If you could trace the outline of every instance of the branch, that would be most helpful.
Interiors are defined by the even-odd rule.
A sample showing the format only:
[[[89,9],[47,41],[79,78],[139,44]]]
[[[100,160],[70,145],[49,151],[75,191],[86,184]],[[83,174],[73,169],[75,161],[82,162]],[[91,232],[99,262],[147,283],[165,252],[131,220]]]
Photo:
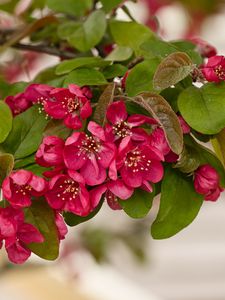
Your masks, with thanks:
[[[44,45],[33,45],[18,43],[15,44],[11,46],[14,48],[20,50],[31,51],[41,53],[43,53],[59,57],[65,59],[71,59],[76,57],[76,54],[68,51],[64,51],[57,48],[52,47]]]

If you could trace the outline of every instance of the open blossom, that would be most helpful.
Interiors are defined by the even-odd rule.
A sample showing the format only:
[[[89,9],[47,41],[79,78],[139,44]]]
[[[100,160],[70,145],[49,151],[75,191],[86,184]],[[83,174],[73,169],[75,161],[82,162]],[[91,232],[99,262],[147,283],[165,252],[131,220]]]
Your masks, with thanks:
[[[30,102],[34,104],[37,103],[41,103],[49,98],[49,95],[50,91],[54,89],[54,88],[48,85],[44,84],[30,84],[26,89],[24,93],[26,97]]]
[[[149,182],[155,183],[160,181],[163,176],[163,167],[160,161],[164,160],[163,154],[157,149],[152,146],[148,145],[142,145],[134,146],[131,142],[129,138],[125,138],[121,143],[118,152],[118,156],[116,165],[117,169],[120,173],[123,181],[127,185],[134,188],[143,186],[150,191],[152,190]]]
[[[55,214],[55,221],[58,233],[59,240],[61,240],[65,239],[65,237],[68,232],[68,230],[65,222],[63,217],[60,213],[56,211]]]
[[[68,175],[63,174],[57,175],[50,180],[49,185],[49,189],[45,196],[48,203],[52,208],[58,211],[65,211],[74,213],[81,216],[85,216],[89,214],[91,209],[89,197],[89,193],[85,186],[85,181],[79,173],[70,170]]]
[[[73,84],[70,84],[68,89],[66,88],[56,88],[51,91],[48,100],[44,101],[44,109],[47,114],[55,119],[63,119],[66,126],[73,129],[80,129],[82,126],[82,121],[88,118],[92,114],[92,110],[90,102],[84,94],[81,88]]]
[[[27,98],[25,94],[26,93],[20,93],[14,96],[10,96],[6,97],[5,101],[10,108],[12,112],[13,116],[15,116],[25,111],[30,107],[32,106],[32,104]]]
[[[46,192],[47,186],[47,182],[42,178],[35,175],[31,172],[26,170],[20,170],[11,173],[3,182],[2,187],[3,193],[3,197],[14,207],[27,207],[31,205],[31,201],[32,197],[37,197],[42,196]]]
[[[202,68],[202,72],[205,77],[207,81],[212,82],[217,82],[224,81],[225,79],[225,57],[223,56],[214,56],[209,58],[207,64]]]
[[[27,248],[26,244],[35,243],[43,243],[44,239],[40,232],[31,224],[25,223],[24,218],[24,213],[20,210],[9,206],[5,208],[0,208],[0,239],[5,240],[5,247],[10,261],[14,263],[19,264],[24,263],[28,259],[31,254],[31,250]]]
[[[143,142],[148,142],[148,135],[143,128],[135,128],[142,125],[145,123],[154,124],[158,123],[152,118],[143,115],[135,114],[131,115],[133,116],[128,116],[125,105],[123,101],[116,101],[109,106],[107,110],[106,117],[110,124],[106,124],[106,136],[109,141],[121,141],[124,137],[130,136],[133,141],[138,143]]]
[[[88,125],[88,129],[93,135],[88,135],[83,132],[77,132],[73,133],[71,137],[66,140],[64,152],[64,160],[66,165],[68,169],[76,170],[80,170],[81,175],[84,177],[86,183],[91,186],[103,183],[106,178],[106,170],[109,166],[111,162],[114,158],[116,153],[116,148],[114,144],[109,142],[106,142],[105,137],[105,133],[102,127],[95,123],[91,121]]]
[[[215,201],[219,198],[220,194],[223,190],[220,186],[219,183],[219,179],[220,181],[219,175],[215,169],[211,166],[207,164],[201,166],[195,171],[194,178],[194,186],[196,191],[200,194],[204,195],[204,199],[207,200],[211,201]]]

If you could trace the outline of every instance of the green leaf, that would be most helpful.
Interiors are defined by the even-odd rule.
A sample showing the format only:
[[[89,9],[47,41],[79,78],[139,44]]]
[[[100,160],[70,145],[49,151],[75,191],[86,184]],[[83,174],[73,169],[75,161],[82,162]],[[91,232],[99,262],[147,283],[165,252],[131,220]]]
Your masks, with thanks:
[[[5,141],[2,146],[6,152],[12,153],[16,159],[23,158],[30,155],[36,151],[42,139],[43,131],[46,126],[48,121],[46,120],[44,115],[38,113],[38,109],[35,105],[21,114],[20,114],[13,119],[13,127],[8,137]]]
[[[146,60],[143,62],[138,64],[130,71],[126,81],[126,91],[129,96],[134,96],[142,92],[151,91],[153,90],[153,78],[155,71],[157,67],[160,62],[160,59],[156,58],[152,58],[154,59]]]
[[[108,65],[109,63],[104,61],[102,58],[98,57],[82,57],[73,59],[69,60],[66,60],[59,64],[56,69],[55,73],[58,75],[66,74],[74,70],[75,69],[82,67],[99,67]]]
[[[106,112],[109,104],[113,102],[113,98],[115,90],[115,85],[116,84],[112,83],[107,86],[102,94],[99,99],[93,116],[93,120],[100,124],[100,125],[104,125],[106,121]]]
[[[105,60],[112,61],[123,61],[127,60],[132,56],[133,52],[133,50],[131,48],[123,46],[117,46],[105,59]]]
[[[27,82],[16,82],[12,84],[8,84],[3,82],[0,82],[0,93],[1,93],[0,97],[5,98],[7,96],[12,95],[12,96],[24,91],[28,84]]]
[[[124,76],[128,69],[126,66],[119,64],[115,64],[108,66],[105,68],[104,68],[102,72],[105,78],[108,79],[112,79],[112,78]]]
[[[32,203],[31,207],[25,209],[25,218],[26,222],[31,224],[35,226],[40,232],[44,237],[44,243],[32,243],[28,245],[28,248],[34,253],[40,257],[47,260],[54,260],[58,257],[59,251],[59,242],[58,233],[55,222],[55,217],[54,212],[48,205],[44,199],[35,199]]]
[[[118,6],[124,1],[122,0],[101,0],[100,2],[102,3],[103,7],[103,8],[107,13],[110,12],[110,11]]]
[[[193,182],[192,178],[183,175],[178,171],[169,167],[165,170],[165,174],[162,183],[161,189],[161,193],[160,206],[158,214],[151,228],[151,233],[154,239],[163,239],[168,238],[174,235],[183,229],[187,226],[194,220],[198,213],[201,207],[203,200],[202,195],[196,193],[194,189]]]
[[[58,0],[47,0],[46,3],[48,7],[54,11],[63,13],[71,15],[80,16],[84,15],[87,11],[91,9],[93,2],[93,0],[68,0],[64,1]]]
[[[89,50],[100,42],[104,35],[107,26],[105,13],[101,10],[97,10],[90,14],[87,19],[72,35],[68,37],[68,41],[71,45],[77,49],[82,52],[85,52]]]
[[[101,208],[103,203],[103,199],[102,199],[99,204],[88,216],[84,217],[79,216],[72,213],[66,212],[64,212],[64,218],[67,225],[71,226],[75,226],[87,221],[91,219],[98,213]]]
[[[51,119],[45,128],[43,134],[44,137],[54,135],[64,139],[68,137],[71,134],[72,130],[65,126],[65,125],[62,120]]]
[[[189,146],[185,146],[180,156],[178,161],[174,166],[174,168],[178,168],[181,172],[186,173],[190,173],[194,171],[198,168],[200,164],[200,160],[198,151],[194,148]]]
[[[80,22],[70,21],[64,21],[63,23],[58,26],[57,35],[58,33],[59,38],[65,40],[69,38],[81,25],[81,23]]]
[[[14,169],[19,169],[23,168],[28,165],[34,164],[35,162],[35,158],[33,153],[32,155],[25,157],[26,158],[16,160],[14,165]]]
[[[142,43],[150,38],[153,38],[154,36],[150,29],[141,24],[134,22],[127,22],[114,20],[110,20],[110,30],[114,40],[117,45],[122,46],[129,47],[134,50],[136,54],[140,53],[140,46]]]
[[[216,169],[220,176],[220,182],[221,186],[225,187],[225,170],[223,165],[216,155],[209,149],[197,143],[191,136],[187,135],[186,134],[184,138],[185,140],[185,144],[195,149],[195,151],[197,151],[199,156],[199,160],[201,165],[205,164],[209,164]]]
[[[177,116],[168,103],[162,96],[152,93],[148,92],[137,95],[132,101],[138,104],[151,114],[159,123],[164,131],[167,141],[172,151],[179,155],[183,149],[183,135],[179,120]]]
[[[157,56],[163,58],[169,55],[170,54],[178,51],[178,48],[171,44],[171,43],[156,39],[150,39],[141,44],[140,48],[145,51],[143,53],[145,57],[150,58]]]
[[[10,173],[13,169],[14,163],[14,157],[10,154],[6,153],[2,153],[1,155],[0,153],[0,187],[3,181]]]
[[[0,102],[0,138],[0,143],[1,143],[6,139],[12,128],[12,121],[13,119],[11,111],[9,107],[5,102],[1,101]]]
[[[188,55],[186,53],[182,52],[177,52],[169,55],[160,63],[155,73],[153,80],[153,84],[154,88],[158,90],[162,90],[171,86],[174,85],[182,80],[190,74],[193,69],[193,65],[192,61]]]
[[[67,75],[65,80],[64,83],[66,86],[71,83],[72,83],[76,84],[80,86],[91,85],[103,85],[107,84],[107,82],[102,73],[94,69],[82,68],[80,68],[73,71]]]
[[[211,140],[213,146],[215,151],[220,159],[221,161],[224,165],[225,167],[225,130],[224,128],[221,132],[216,135],[214,139]]]
[[[134,193],[133,194],[129,199],[125,200],[119,200],[119,203],[127,215],[133,218],[144,218],[149,212],[152,206],[153,199],[155,194],[154,191],[151,193],[148,192],[140,189],[135,189]]]
[[[178,99],[178,106],[180,111],[182,115],[186,121],[192,128],[201,133],[208,134],[215,134],[220,132],[225,126],[225,103],[224,99],[225,89],[225,83],[215,85],[214,83],[209,83],[200,88],[194,87],[190,87],[181,93]]]

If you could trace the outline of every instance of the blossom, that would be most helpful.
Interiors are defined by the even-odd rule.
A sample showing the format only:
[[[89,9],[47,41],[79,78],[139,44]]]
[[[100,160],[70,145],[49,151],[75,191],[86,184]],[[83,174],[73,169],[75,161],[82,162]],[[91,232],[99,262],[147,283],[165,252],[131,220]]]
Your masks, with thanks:
[[[215,169],[211,166],[207,164],[201,166],[195,171],[194,178],[194,186],[196,191],[200,194],[204,195],[204,199],[207,200],[211,201],[215,201],[219,198],[220,194],[223,190],[220,186],[219,183],[219,179],[220,181],[219,175]]]
[[[118,179],[114,180],[109,180],[105,183],[94,188],[90,191],[90,197],[92,208],[93,209],[95,209],[98,205],[103,195],[105,195],[105,198],[109,206],[114,210],[121,209],[121,207],[118,202],[118,199],[125,200],[129,199],[132,195],[134,191],[134,189],[133,188],[128,186],[124,183],[122,179]]]
[[[196,43],[197,49],[202,57],[210,58],[211,57],[216,55],[217,53],[217,51],[215,47],[211,45],[207,42],[199,38],[192,38],[190,39],[195,45]]]
[[[49,185],[49,189],[45,196],[48,203],[52,208],[58,211],[64,211],[71,212],[78,215],[83,216],[87,216],[90,212],[90,206],[89,193],[85,186],[85,181],[79,173],[73,171],[69,171],[68,174],[60,174],[55,176],[50,180]]]
[[[20,93],[14,96],[10,96],[6,97],[5,101],[10,108],[12,112],[13,116],[15,116],[25,111],[30,107],[32,106],[32,104],[27,98],[25,94],[26,93]]]
[[[65,239],[65,236],[68,232],[68,230],[64,220],[62,216],[59,212],[56,211],[55,214],[55,221],[58,233],[59,240],[61,240]]]
[[[56,166],[60,166],[64,165],[63,158],[64,140],[56,136],[48,136],[43,139],[43,140],[36,153],[35,158],[37,163],[42,166],[47,167]]]
[[[26,89],[24,93],[26,97],[30,102],[34,104],[37,103],[41,104],[43,101],[48,99],[50,91],[54,89],[54,88],[48,85],[44,84],[30,84]]]
[[[19,264],[24,263],[28,259],[31,254],[31,250],[27,248],[27,245],[31,243],[40,243],[44,242],[44,239],[40,232],[32,225],[24,222],[24,213],[20,210],[9,206],[5,208],[0,208],[0,238],[5,240],[5,247],[10,261],[14,263]]]
[[[26,170],[21,170],[10,173],[10,176],[6,177],[3,182],[2,187],[3,193],[3,197],[8,200],[11,205],[18,208],[21,207],[27,207],[31,205],[31,201],[32,197],[37,197],[41,196],[46,192],[47,186],[47,182],[42,178],[35,175],[31,172]]]
[[[209,58],[207,63],[206,65],[202,67],[202,72],[205,77],[207,81],[212,82],[219,82],[225,80],[225,57],[223,56],[214,56]]]
[[[70,84],[68,89],[66,88],[56,88],[51,91],[48,99],[44,103],[44,109],[47,114],[55,119],[63,119],[66,126],[73,129],[80,129],[82,126],[82,121],[88,118],[92,114],[92,110],[90,102],[87,98],[83,93],[81,88],[73,84]]]
[[[124,137],[130,136],[132,140],[138,143],[143,142],[148,142],[148,135],[143,128],[134,128],[136,127],[145,124],[143,123],[156,124],[158,123],[152,118],[142,115],[138,114],[134,114],[128,117],[128,114],[126,110],[126,107],[123,101],[117,101],[108,106],[106,115],[107,119],[111,125],[106,125],[106,135],[108,140],[113,142],[118,140],[121,141]]]
[[[149,140],[149,144],[155,148],[161,151],[161,152],[164,156],[168,154],[170,152],[170,148],[166,139],[163,129],[159,128],[156,128],[151,134]]]
[[[116,148],[114,144],[109,142],[106,142],[105,137],[105,133],[102,127],[95,123],[96,122],[91,121],[88,125],[88,129],[93,135],[88,135],[83,132],[75,132],[67,139],[65,143],[64,154],[64,158],[65,164],[68,169],[76,170],[80,170],[81,175],[84,177],[86,183],[92,186],[97,184],[101,184],[106,178],[106,170],[109,166],[111,162],[114,158],[116,153]]]
[[[178,116],[178,118],[180,123],[181,129],[182,127],[183,134],[189,134],[191,130],[190,126],[188,125],[182,116]]]
[[[152,146],[144,144],[136,146],[132,144],[129,137],[124,139],[121,143],[118,151],[118,155],[116,165],[118,171],[119,171],[123,181],[127,185],[134,188],[143,186],[150,191],[152,190],[149,182],[155,183],[160,181],[163,176],[163,167],[160,161],[164,160],[163,154],[157,149]]]

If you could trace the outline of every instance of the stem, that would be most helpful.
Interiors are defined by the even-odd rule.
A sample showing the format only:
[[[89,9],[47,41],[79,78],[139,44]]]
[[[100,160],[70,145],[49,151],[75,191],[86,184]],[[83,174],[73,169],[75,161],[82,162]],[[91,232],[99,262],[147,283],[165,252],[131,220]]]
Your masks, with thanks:
[[[144,57],[140,56],[141,57],[138,57],[131,61],[128,65],[128,69],[131,69],[138,64],[144,61]]]
[[[11,46],[14,48],[20,50],[24,50],[47,54],[60,57],[60,58],[67,59],[75,58],[76,56],[76,54],[68,51],[63,51],[57,48],[52,47],[44,45],[33,45],[18,43],[15,44]]]

